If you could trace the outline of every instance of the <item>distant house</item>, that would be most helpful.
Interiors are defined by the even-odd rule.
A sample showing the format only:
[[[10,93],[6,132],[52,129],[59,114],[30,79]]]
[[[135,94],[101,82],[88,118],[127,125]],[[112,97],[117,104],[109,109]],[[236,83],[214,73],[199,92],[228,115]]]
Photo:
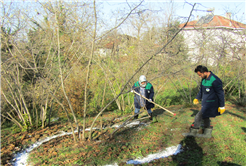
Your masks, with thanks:
[[[195,62],[202,61],[209,64],[217,64],[222,56],[232,60],[235,55],[239,53],[245,54],[244,50],[240,50],[245,47],[245,37],[244,32],[246,28],[245,24],[232,20],[231,19],[231,14],[229,13],[226,14],[226,17],[215,15],[214,16],[212,11],[211,13],[204,16],[199,19],[189,22],[188,23],[181,32],[183,35],[187,44],[189,51],[188,53],[191,61]],[[184,23],[179,25],[180,28],[184,27]]]
[[[111,42],[104,44],[99,47],[97,52],[100,57],[104,57],[111,56],[113,51],[115,50],[117,54],[118,52],[118,45],[119,41],[117,40],[113,41],[109,41]]]
[[[100,45],[97,50],[97,54],[101,57],[113,56],[126,55],[127,55],[127,53],[123,53],[122,49],[123,50],[127,50],[125,49],[133,45],[136,40],[137,39],[133,37],[128,35],[118,35],[116,36],[108,36],[103,39],[102,40]]]

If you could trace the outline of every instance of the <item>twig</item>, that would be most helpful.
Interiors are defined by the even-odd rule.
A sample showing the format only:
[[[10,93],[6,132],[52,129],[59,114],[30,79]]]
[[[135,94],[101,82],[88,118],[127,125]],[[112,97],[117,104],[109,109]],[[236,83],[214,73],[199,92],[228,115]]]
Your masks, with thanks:
[[[122,124],[116,129],[112,132],[111,137],[112,139],[113,134],[121,128],[125,126],[127,124],[128,124],[129,121],[135,116],[143,112],[142,110],[141,112],[140,112],[136,114],[135,114],[129,118]]]

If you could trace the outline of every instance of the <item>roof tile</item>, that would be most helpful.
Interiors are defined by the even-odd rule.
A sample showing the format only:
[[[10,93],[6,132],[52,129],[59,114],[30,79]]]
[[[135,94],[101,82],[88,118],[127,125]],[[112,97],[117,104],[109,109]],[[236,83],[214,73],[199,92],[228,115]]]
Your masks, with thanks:
[[[208,28],[223,27],[236,29],[241,28],[239,29],[244,28],[244,29],[246,28],[246,24],[241,23],[224,17],[216,15],[215,14],[209,22],[210,17],[209,19],[208,17],[210,16],[211,18],[211,15],[207,15],[209,16],[205,16],[201,17],[197,22],[197,20],[189,22],[187,24],[185,28],[197,28],[201,27]],[[181,28],[186,24],[184,23],[182,24],[180,24],[179,27]]]

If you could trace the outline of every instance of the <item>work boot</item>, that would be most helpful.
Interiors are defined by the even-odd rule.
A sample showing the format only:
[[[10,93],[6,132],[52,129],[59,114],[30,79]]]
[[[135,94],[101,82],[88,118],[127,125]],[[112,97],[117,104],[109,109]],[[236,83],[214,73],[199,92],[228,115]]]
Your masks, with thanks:
[[[191,125],[190,130],[190,132],[188,133],[182,133],[183,136],[194,136],[194,138],[197,134],[199,129],[195,128],[194,129]]]
[[[152,120],[152,113],[149,114],[150,118],[148,119]]]
[[[138,114],[136,115],[134,115],[134,119],[138,119]]]
[[[197,137],[210,138],[211,138],[211,134],[213,129],[213,127],[208,127],[210,128],[206,128],[205,127],[204,132],[203,134],[197,134]]]

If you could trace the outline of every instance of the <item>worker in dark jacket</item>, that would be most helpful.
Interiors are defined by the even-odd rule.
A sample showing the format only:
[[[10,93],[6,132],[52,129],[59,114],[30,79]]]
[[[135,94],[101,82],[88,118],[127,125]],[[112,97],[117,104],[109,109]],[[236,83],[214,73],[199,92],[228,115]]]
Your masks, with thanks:
[[[135,108],[134,115],[135,113],[134,119],[136,119],[138,118],[138,114],[140,110],[142,107],[146,109],[150,117],[150,120],[152,120],[152,113],[151,108],[155,107],[154,106],[154,104],[143,98],[144,97],[152,101],[153,101],[154,93],[154,89],[151,83],[147,82],[146,77],[143,75],[142,74],[139,78],[139,81],[134,84],[132,88],[132,91],[134,91],[139,94],[142,95],[143,97],[140,96],[136,94],[135,93],[134,100],[134,104]]]
[[[195,72],[198,76],[202,78],[202,80],[199,92],[196,97],[193,101],[194,104],[198,104],[200,99],[201,101],[202,99],[202,107],[195,117],[194,123],[191,125],[190,129],[190,133],[183,133],[184,136],[193,136],[209,138],[211,137],[212,130],[212,126],[210,126],[210,117],[215,117],[224,113],[225,109],[224,92],[222,85],[222,81],[214,74],[210,71],[208,71],[207,67],[200,65],[195,68]],[[201,124],[203,120],[204,126],[204,132],[203,134],[199,134],[197,133],[201,125]]]

